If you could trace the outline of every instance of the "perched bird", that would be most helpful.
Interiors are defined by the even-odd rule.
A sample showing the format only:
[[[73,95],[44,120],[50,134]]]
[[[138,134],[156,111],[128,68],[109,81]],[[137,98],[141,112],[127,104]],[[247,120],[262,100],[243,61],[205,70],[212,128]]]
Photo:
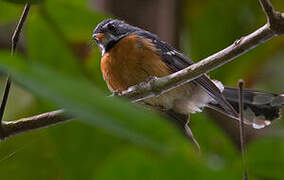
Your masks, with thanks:
[[[167,43],[161,40],[155,35],[149,32],[116,19],[107,19],[98,24],[94,31],[93,37],[102,52],[101,65],[101,71],[109,89],[113,92],[119,92],[125,90],[129,87],[140,83],[152,76],[160,77],[168,75],[185,68],[193,64],[191,60]],[[221,82],[211,79],[205,74],[200,77],[184,85],[178,87],[165,93],[160,96],[143,100],[143,103],[157,109],[165,114],[180,125],[185,127],[190,113],[201,112],[203,107],[208,107],[223,113],[235,119],[238,119],[238,89],[231,87],[223,86]],[[244,90],[244,113],[245,123],[251,125],[255,128],[262,128],[270,124],[272,120],[276,119],[280,117],[280,110],[284,103],[284,95],[280,95],[249,90]]]

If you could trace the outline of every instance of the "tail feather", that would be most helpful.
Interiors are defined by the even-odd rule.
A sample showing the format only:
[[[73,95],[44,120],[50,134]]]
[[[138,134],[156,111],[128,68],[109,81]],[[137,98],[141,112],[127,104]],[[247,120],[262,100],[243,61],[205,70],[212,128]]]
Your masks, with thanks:
[[[257,91],[246,89],[244,89],[244,95],[243,93],[244,101],[244,115],[245,123],[251,125],[255,128],[262,128],[271,124],[271,121],[280,118],[280,113],[281,109],[284,105],[284,94],[278,95],[279,94],[268,93]],[[239,101],[238,94],[238,89],[231,87],[225,87],[223,93],[225,98],[233,107],[239,113],[239,109],[238,102]],[[207,106],[222,113],[226,114],[222,107],[220,105],[211,103]],[[235,116],[231,118],[237,119]]]

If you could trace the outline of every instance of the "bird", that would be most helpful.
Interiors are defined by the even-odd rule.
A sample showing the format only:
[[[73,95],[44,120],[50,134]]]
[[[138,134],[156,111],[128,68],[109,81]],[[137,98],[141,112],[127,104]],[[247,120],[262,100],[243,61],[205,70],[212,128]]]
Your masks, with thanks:
[[[122,92],[130,87],[146,81],[150,77],[161,77],[170,75],[195,63],[168,43],[163,41],[156,35],[148,31],[117,19],[105,19],[95,27],[92,37],[98,46],[102,54],[101,63],[101,71],[104,79],[108,87],[111,92]],[[188,129],[189,115],[193,113],[200,112],[205,108],[210,108],[220,112],[234,119],[239,119],[238,95],[239,89],[237,88],[225,86],[219,81],[210,79],[208,75],[205,74],[187,83],[175,88],[157,97],[154,97],[143,100],[143,104],[151,107],[170,119],[189,134],[193,135]],[[243,93],[244,101],[244,123],[258,129],[270,125],[272,121],[280,117],[280,111],[284,104],[284,94],[279,94],[269,93],[247,89],[244,89]]]

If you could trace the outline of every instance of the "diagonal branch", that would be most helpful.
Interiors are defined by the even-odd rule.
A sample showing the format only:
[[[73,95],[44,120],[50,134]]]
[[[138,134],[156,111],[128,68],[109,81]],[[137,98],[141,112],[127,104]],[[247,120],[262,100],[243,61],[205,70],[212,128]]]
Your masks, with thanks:
[[[119,94],[120,96],[129,98],[133,102],[137,102],[147,98],[158,96],[172,89],[184,84],[197,78],[203,74],[213,70],[219,67],[224,64],[229,62],[259,45],[267,41],[275,36],[284,35],[284,13],[280,13],[275,11],[269,0],[259,0],[268,19],[267,23],[252,33],[237,40],[233,44],[226,48],[182,70],[168,76],[160,78],[154,77],[150,80],[137,85],[133,86]],[[44,114],[38,115],[42,118],[35,118],[33,117],[25,119],[24,124],[21,124],[22,120],[15,121],[9,122],[3,122],[3,130],[11,132],[8,134],[12,135],[30,130],[37,128],[44,127],[71,119],[65,115],[61,116],[63,112],[59,111],[58,113],[49,112],[53,115],[48,115]],[[36,126],[30,125],[28,121],[32,121],[37,124]]]

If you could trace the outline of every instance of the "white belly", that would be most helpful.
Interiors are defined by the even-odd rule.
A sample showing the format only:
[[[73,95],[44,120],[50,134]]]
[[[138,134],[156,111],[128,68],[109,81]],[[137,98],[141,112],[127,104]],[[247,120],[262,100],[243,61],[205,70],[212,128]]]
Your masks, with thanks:
[[[157,106],[159,108],[167,110],[168,109],[172,109],[176,112],[183,114],[188,114],[197,112],[201,112],[203,107],[207,105],[208,103],[213,102],[214,102],[213,98],[210,97],[208,93],[199,86],[193,83],[189,83],[182,86],[172,90],[158,97],[152,98],[151,98],[144,100],[145,103],[153,106]],[[223,85],[218,81],[214,81],[221,91],[223,91]]]

